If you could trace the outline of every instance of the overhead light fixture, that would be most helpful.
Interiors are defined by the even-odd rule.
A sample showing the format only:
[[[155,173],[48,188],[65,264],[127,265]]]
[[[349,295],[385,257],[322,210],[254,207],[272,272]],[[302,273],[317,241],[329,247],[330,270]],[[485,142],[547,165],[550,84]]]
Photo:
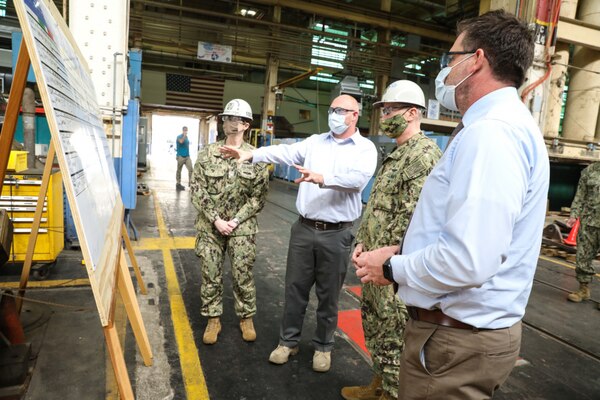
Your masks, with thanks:
[[[254,17],[257,15],[257,11],[253,9],[250,9],[242,8],[240,12],[242,16]]]

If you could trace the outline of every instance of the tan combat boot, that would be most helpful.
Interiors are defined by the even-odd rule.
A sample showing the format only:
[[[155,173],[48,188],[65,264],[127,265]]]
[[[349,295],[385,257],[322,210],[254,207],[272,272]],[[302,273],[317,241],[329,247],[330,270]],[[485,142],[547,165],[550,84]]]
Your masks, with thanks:
[[[580,283],[580,285],[579,290],[568,295],[568,300],[574,302],[578,303],[584,301],[582,300],[587,300],[591,298],[590,288],[588,283]]]
[[[242,332],[242,336],[244,341],[251,342],[255,341],[257,336],[253,325],[253,321],[252,318],[244,318],[240,320],[240,328]]]
[[[393,396],[386,391],[383,391],[381,395],[378,400],[397,400]]]
[[[370,384],[366,386],[354,386],[346,387],[342,388],[341,393],[342,397],[347,400],[378,400],[382,395],[384,393],[382,387],[382,379],[379,375],[375,375],[372,380]]]
[[[220,317],[210,317],[203,336],[203,344],[215,344],[217,341],[217,337],[221,330]]]

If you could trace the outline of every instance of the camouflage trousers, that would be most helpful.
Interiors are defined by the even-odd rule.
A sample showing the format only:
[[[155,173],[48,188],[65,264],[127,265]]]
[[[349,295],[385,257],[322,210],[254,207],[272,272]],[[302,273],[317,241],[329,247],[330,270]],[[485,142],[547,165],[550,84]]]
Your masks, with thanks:
[[[369,283],[362,286],[361,314],[366,346],[372,357],[374,374],[382,377],[383,381],[382,386],[395,399],[398,395],[398,388],[400,364],[400,359],[404,346],[404,331],[408,315],[406,308],[394,292],[392,285],[386,286],[379,286]]]
[[[579,283],[590,283],[595,273],[592,263],[600,249],[600,228],[582,224],[577,236],[576,270],[576,278]]]
[[[247,318],[256,314],[256,290],[252,271],[254,264],[256,253],[255,235],[239,236],[232,236],[228,237],[213,233],[209,234],[202,232],[197,235],[195,253],[201,260],[201,273],[202,277],[201,292],[201,315],[209,317],[216,317],[222,314],[224,255],[226,250],[230,258],[233,284],[234,308],[238,317]]]

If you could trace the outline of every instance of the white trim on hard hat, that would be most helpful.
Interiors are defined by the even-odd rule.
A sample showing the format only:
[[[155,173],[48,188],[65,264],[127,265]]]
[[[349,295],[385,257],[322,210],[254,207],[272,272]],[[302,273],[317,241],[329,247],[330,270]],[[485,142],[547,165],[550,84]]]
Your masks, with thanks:
[[[252,111],[249,103],[242,99],[233,99],[227,103],[225,107],[223,112],[218,114],[220,116],[228,115],[231,116],[237,116],[248,119],[252,122],[253,118]]]
[[[382,105],[385,103],[399,103],[412,105],[426,109],[425,100],[425,96],[422,89],[415,83],[409,80],[398,80],[388,86],[380,101],[373,103],[373,107],[377,107]]]

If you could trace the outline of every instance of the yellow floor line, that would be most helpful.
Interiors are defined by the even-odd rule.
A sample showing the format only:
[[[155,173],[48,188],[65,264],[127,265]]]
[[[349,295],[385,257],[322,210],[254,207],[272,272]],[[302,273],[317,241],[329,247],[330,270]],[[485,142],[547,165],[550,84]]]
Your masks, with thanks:
[[[209,399],[209,396],[197,349],[181,293],[171,254],[170,249],[164,249],[163,252],[165,273],[167,282],[172,318],[178,350],[184,383],[186,389],[187,399],[191,400],[196,399],[202,400]]]
[[[65,279],[57,280],[35,281],[31,281],[31,280],[27,282],[27,288],[31,289],[34,288],[59,288],[79,286],[89,286],[90,284],[89,279],[85,278],[86,279]],[[18,289],[20,282],[0,282],[0,288],[5,289]]]
[[[155,191],[153,196],[157,220],[160,236],[163,241],[161,248],[163,254],[165,274],[166,278],[172,318],[184,383],[188,400],[208,400],[209,396],[197,349],[181,293],[174,264],[171,253],[173,241],[163,239],[169,239],[168,233],[158,201]]]
[[[547,261],[575,270],[575,266],[572,264],[561,261],[554,258],[544,256],[540,255],[539,258],[544,260]],[[595,274],[596,277],[600,277],[600,274]]]
[[[195,249],[195,237],[179,237],[173,238],[167,237],[169,238],[143,238],[137,242],[132,243],[132,247],[136,250],[160,250],[167,246],[173,249]]]

